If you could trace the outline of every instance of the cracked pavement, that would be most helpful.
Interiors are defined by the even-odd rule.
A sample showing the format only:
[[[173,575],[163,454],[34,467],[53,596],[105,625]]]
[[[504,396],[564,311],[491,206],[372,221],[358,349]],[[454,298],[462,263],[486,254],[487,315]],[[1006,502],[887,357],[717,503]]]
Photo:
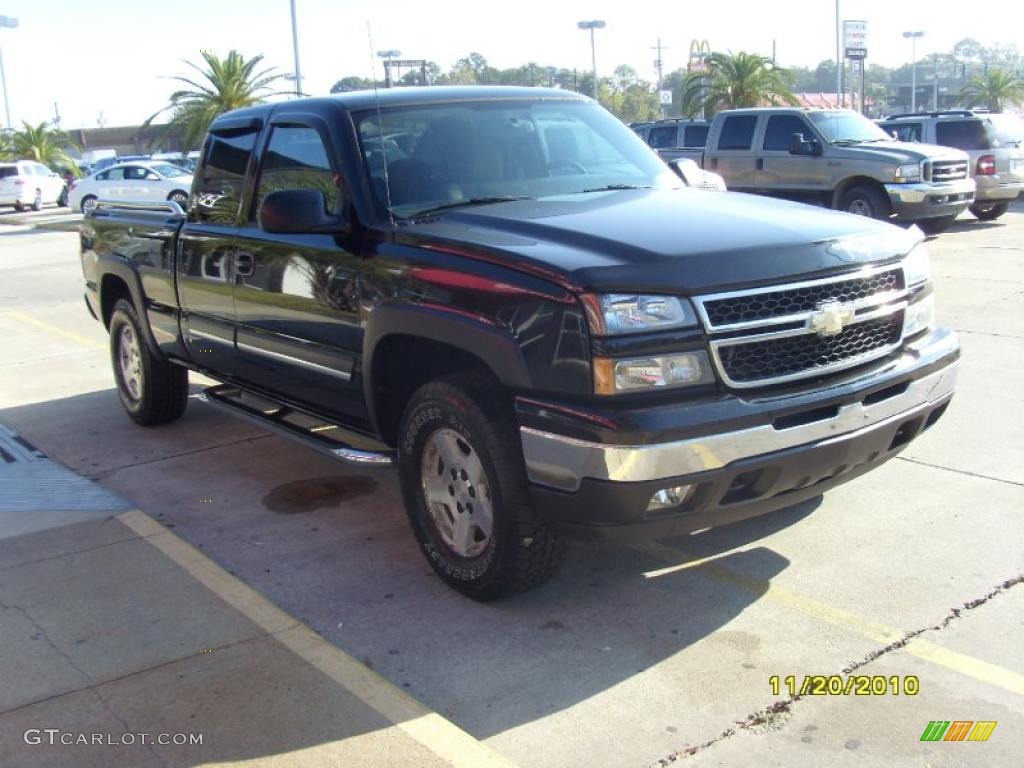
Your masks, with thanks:
[[[545,589],[497,605],[479,606],[452,594],[432,577],[408,533],[394,476],[349,470],[194,402],[181,422],[147,432],[123,416],[112,387],[103,331],[82,309],[74,236],[54,232],[0,237],[0,291],[9,309],[64,330],[63,336],[0,311],[0,419],[65,464],[130,500],[332,643],[524,768],[666,765],[992,766],[1014,764],[1024,743],[1024,587],[1024,387],[1024,205],[1020,201],[1002,220],[984,225],[967,216],[930,244],[940,321],[961,331],[964,354],[958,394],[941,422],[897,459],[816,501],[745,523],[636,549],[575,545],[557,579]],[[921,689],[915,696],[772,696],[769,677],[850,674],[917,676]],[[921,743],[924,727],[935,720],[994,720],[999,723],[985,744]],[[137,675],[133,695],[157,695],[187,722],[190,698],[169,675]],[[63,622],[103,637],[103,626],[88,621],[68,599]],[[255,736],[245,755],[252,759],[265,744]],[[83,551],[110,558],[113,545]],[[220,661],[200,658],[215,678]]]

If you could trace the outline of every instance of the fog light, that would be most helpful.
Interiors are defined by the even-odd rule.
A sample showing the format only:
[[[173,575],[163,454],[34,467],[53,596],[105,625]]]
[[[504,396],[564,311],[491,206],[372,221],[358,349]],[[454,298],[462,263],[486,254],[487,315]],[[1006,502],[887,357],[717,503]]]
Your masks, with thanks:
[[[905,311],[904,336],[911,336],[927,328],[933,324],[934,320],[934,299],[932,294],[906,307]]]
[[[692,486],[688,485],[682,485],[663,489],[655,493],[651,498],[648,505],[647,512],[679,506],[683,504]]]

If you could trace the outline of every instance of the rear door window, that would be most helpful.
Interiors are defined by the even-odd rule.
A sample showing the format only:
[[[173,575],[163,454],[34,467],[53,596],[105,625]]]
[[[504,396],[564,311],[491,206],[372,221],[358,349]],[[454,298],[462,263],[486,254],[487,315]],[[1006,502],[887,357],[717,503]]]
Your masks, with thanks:
[[[6,178],[15,177],[18,175],[18,171],[17,167],[13,166],[4,166],[0,168],[0,178]]]
[[[655,149],[664,148],[670,148],[678,146],[677,141],[678,126],[674,125],[665,125],[661,126],[652,126],[649,132],[647,141],[650,146]]]
[[[758,119],[756,115],[736,115],[728,117],[724,120],[719,138],[718,150],[747,150],[751,148],[754,133]]]
[[[258,133],[257,126],[208,133],[205,143],[201,161],[197,171],[195,188],[190,200],[188,216],[190,221],[205,221],[221,224],[234,224],[237,220],[243,185]]]
[[[685,127],[683,146],[689,148],[700,148],[706,146],[709,129],[709,125],[691,125]]]
[[[990,143],[982,121],[977,119],[970,120],[944,121],[936,122],[936,143],[945,146],[953,147],[967,151],[990,149]]]

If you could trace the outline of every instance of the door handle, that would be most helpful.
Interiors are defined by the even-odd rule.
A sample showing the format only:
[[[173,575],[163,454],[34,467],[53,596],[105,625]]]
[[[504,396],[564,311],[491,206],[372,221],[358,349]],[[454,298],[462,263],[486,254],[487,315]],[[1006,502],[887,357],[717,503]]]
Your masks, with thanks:
[[[756,170],[763,170],[764,168],[764,159],[762,158],[757,158],[756,161]]]
[[[254,271],[254,259],[252,255],[247,253],[237,253],[234,258],[235,270],[235,274],[239,276],[251,276]]]

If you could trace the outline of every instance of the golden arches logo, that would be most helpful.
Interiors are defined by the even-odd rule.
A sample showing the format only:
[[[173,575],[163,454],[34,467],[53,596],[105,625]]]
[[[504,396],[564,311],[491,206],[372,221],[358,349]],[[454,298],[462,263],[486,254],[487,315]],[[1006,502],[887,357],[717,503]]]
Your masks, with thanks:
[[[691,71],[704,71],[707,67],[707,60],[711,53],[708,40],[700,40],[694,39],[690,43],[688,69]]]

